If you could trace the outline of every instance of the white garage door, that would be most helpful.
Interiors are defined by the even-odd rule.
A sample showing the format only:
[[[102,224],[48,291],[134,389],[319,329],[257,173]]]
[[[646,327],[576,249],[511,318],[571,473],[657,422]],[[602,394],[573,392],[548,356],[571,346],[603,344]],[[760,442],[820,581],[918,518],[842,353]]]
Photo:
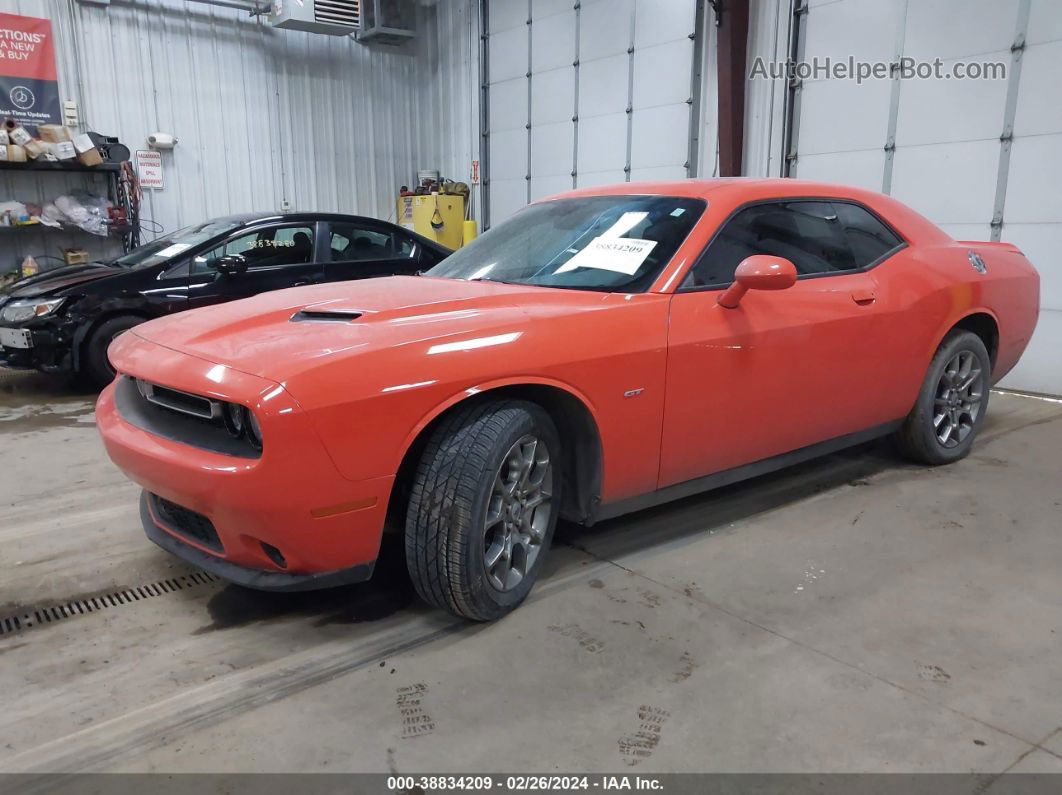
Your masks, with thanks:
[[[576,187],[644,179],[686,178],[690,149],[691,92],[697,0],[490,0],[488,9],[489,151],[489,223],[499,223],[531,200]]]
[[[924,63],[939,58],[944,72],[953,74],[956,63],[1002,62],[1007,73],[997,79],[940,79],[871,80],[860,85],[853,80],[809,79],[799,89],[794,176],[835,181],[889,192],[931,218],[957,239],[1001,239],[1018,244],[1040,271],[1042,281],[1042,309],[1038,330],[1023,360],[1002,385],[1037,392],[1062,395],[1062,263],[1056,253],[1062,249],[1062,202],[1057,185],[1062,184],[1062,105],[1057,101],[1062,75],[1062,4],[1054,0],[817,0],[812,0],[804,22],[802,59],[889,61],[900,56]]]

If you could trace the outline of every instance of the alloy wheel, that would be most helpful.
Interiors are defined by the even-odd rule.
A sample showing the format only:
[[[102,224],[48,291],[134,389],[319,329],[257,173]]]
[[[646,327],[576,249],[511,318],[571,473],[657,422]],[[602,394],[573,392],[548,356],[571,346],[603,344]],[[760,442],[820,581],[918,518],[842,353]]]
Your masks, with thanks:
[[[980,414],[985,391],[985,378],[977,356],[971,351],[959,351],[947,362],[937,386],[933,412],[933,427],[938,443],[945,448],[954,448],[963,442],[972,431]]]
[[[552,509],[553,469],[546,442],[528,433],[516,441],[506,454],[494,479],[484,522],[484,567],[491,585],[501,591],[509,591],[516,587],[530,571],[542,549],[544,538],[550,523]]]

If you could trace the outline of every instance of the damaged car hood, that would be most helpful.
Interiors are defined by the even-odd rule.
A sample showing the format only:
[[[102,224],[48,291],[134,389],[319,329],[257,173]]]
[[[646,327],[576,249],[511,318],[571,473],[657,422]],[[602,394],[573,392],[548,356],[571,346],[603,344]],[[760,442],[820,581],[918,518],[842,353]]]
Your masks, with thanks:
[[[69,266],[48,270],[22,279],[10,285],[0,297],[0,302],[9,299],[32,298],[59,293],[71,287],[126,273],[119,268],[98,263],[82,265]]]

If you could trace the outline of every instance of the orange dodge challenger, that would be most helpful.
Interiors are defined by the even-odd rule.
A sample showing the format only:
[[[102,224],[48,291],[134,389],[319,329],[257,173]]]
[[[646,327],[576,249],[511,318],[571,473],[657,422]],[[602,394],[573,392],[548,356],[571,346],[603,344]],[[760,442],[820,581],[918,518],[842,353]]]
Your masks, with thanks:
[[[718,179],[619,185],[578,190],[532,204],[424,274],[289,289],[147,322],[116,338],[108,353],[119,376],[98,399],[97,422],[111,459],[144,489],[140,511],[148,537],[174,555],[243,586],[276,591],[320,588],[370,578],[386,526],[404,534],[408,568],[419,595],[433,605],[474,620],[497,619],[525,599],[540,572],[559,516],[587,524],[765,472],[880,435],[894,433],[906,454],[933,465],[965,457],[984,419],[991,385],[1016,365],[1038,318],[1038,273],[1012,244],[955,241],[930,221],[888,196],[851,188],[793,180]]]

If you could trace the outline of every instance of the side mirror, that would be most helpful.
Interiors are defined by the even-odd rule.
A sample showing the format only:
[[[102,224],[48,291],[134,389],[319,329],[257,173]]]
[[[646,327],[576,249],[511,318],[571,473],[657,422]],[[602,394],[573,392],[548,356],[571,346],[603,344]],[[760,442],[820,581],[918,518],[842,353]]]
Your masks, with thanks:
[[[744,295],[749,289],[766,290],[780,290],[792,287],[798,277],[794,263],[784,258],[767,255],[753,255],[742,261],[735,271],[735,282],[718,298],[718,304],[726,308],[736,308]]]
[[[209,262],[209,266],[223,274],[228,275],[236,275],[245,272],[248,266],[246,258],[243,255],[237,254],[223,256]]]

